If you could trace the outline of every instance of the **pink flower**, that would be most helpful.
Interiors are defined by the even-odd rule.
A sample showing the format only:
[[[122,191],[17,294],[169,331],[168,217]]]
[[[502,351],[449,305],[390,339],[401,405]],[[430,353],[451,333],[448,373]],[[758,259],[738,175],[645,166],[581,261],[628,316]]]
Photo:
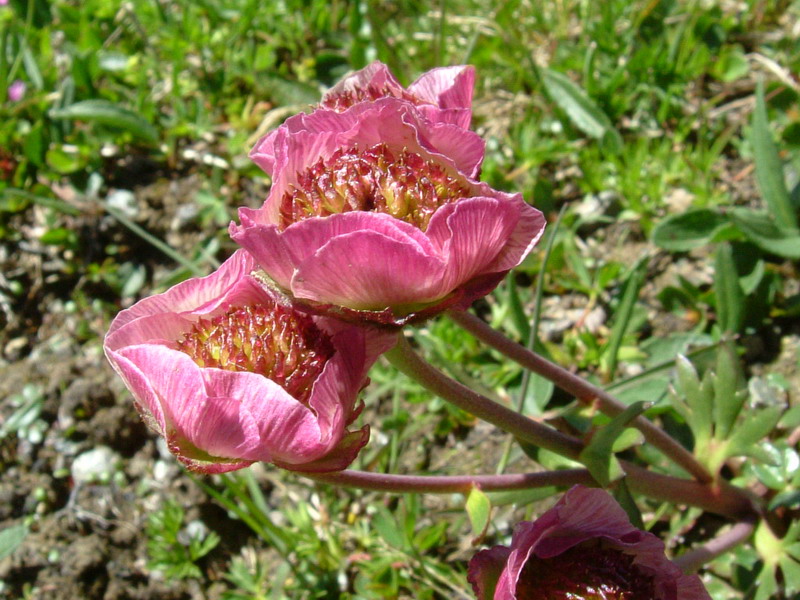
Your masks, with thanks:
[[[664,545],[655,535],[634,528],[621,507],[603,490],[575,486],[551,509],[534,522],[521,522],[515,529],[510,547],[500,546],[479,552],[470,560],[468,577],[479,600],[560,600],[569,598],[591,600],[711,600],[697,575],[686,575],[664,555]]]
[[[384,98],[398,98],[414,105],[421,114],[432,123],[443,123],[452,124],[465,129],[469,127],[471,119],[471,105],[476,72],[472,66],[459,66],[436,68],[422,75],[405,90],[383,63],[376,61],[366,67],[347,76],[324,95],[320,103],[321,108],[337,112],[342,112],[360,103],[375,101]],[[275,139],[280,129],[272,132],[260,140],[250,153],[251,159],[269,174],[273,174],[275,155]],[[291,131],[304,129],[306,115],[301,114],[287,120],[283,127]]]
[[[449,123],[429,123],[410,102],[386,97],[370,103],[362,102],[341,113],[319,109],[279,128],[273,137],[274,171],[272,190],[261,209],[239,209],[241,225],[230,224],[231,237],[249,252],[278,287],[315,310],[342,318],[398,325],[421,319],[447,308],[464,308],[493,289],[509,270],[520,263],[540,238],[545,225],[542,213],[526,204],[520,194],[501,193],[475,180],[483,155],[483,141],[474,133]]]
[[[25,93],[26,89],[26,85],[23,81],[19,80],[15,80],[8,88],[8,99],[12,102],[16,102],[20,101],[23,97]]]
[[[368,426],[351,432],[347,429],[361,410],[355,399],[365,383],[367,371],[378,355],[395,341],[391,338],[320,318],[313,319],[293,310],[265,289],[251,273],[258,268],[244,251],[238,251],[209,277],[188,280],[159,295],[152,296],[117,314],[103,343],[106,355],[133,395],[137,409],[150,427],[166,438],[170,450],[191,469],[212,474],[242,468],[256,461],[270,462],[287,469],[299,471],[338,471],[349,465],[369,438]]]

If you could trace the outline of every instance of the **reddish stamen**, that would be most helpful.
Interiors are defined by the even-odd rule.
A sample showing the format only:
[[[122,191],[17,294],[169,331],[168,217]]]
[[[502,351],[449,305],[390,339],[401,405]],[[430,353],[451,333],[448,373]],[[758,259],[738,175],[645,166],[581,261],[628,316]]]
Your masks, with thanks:
[[[444,167],[413,152],[404,150],[396,155],[383,142],[361,151],[355,146],[346,150],[338,150],[327,160],[321,159],[304,172],[298,174],[297,183],[284,194],[280,205],[281,229],[309,217],[322,216],[353,211],[370,211],[386,213],[405,221],[425,231],[434,212],[443,205],[470,196],[468,181],[449,175]]]
[[[653,600],[656,596],[653,578],[639,569],[633,562],[635,557],[614,548],[604,546],[603,542],[591,541],[574,547],[552,558],[544,559],[531,555],[520,574],[516,590],[516,600]]]
[[[386,97],[392,97],[401,99],[416,105],[425,104],[424,100],[404,90],[385,84],[380,87],[373,85],[353,89],[330,94],[320,103],[321,107],[339,112],[343,111],[357,103],[365,101],[374,101]]]
[[[333,353],[333,347],[329,337],[316,326],[310,318],[292,311],[277,304],[267,302],[253,306],[235,307],[226,312],[208,319],[200,319],[193,327],[177,344],[179,349],[187,354],[201,367],[211,367],[234,371],[246,371],[260,374],[279,384],[292,396],[302,402],[307,402],[314,383]]]

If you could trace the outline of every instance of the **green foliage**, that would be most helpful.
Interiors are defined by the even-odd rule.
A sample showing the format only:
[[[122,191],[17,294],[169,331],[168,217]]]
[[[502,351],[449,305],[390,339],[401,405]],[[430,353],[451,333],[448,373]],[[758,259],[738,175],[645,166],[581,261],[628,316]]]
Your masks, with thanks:
[[[701,379],[690,361],[680,355],[677,361],[677,377],[674,388],[670,389],[670,401],[692,431],[695,443],[694,452],[696,457],[707,466],[710,472],[717,473],[728,458],[736,456],[747,456],[766,463],[771,463],[774,457],[760,444],[777,424],[784,410],[782,406],[750,406],[745,410],[749,394],[743,383],[738,361],[732,348],[726,344],[718,348],[715,369],[707,371]]]
[[[147,546],[149,559],[148,568],[162,571],[167,578],[202,578],[202,572],[197,562],[215,548],[221,540],[215,532],[207,532],[200,522],[194,522],[201,527],[184,526],[184,511],[177,502],[168,499],[161,508],[150,515],[146,526]]]

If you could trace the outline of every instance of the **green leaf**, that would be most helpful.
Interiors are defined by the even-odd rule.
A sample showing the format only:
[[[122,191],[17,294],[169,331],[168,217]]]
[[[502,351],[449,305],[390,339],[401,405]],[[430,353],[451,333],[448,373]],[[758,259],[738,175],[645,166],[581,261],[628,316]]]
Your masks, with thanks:
[[[760,248],[768,252],[785,258],[796,259],[800,258],[800,231],[786,227],[775,222],[767,212],[738,207],[733,209],[730,213],[738,229]]]
[[[729,219],[719,212],[708,209],[696,209],[683,213],[666,217],[654,229],[652,235],[652,242],[662,248],[670,251],[683,252],[699,247],[714,241],[717,234],[730,223]]]
[[[779,558],[779,562],[784,578],[785,590],[790,596],[800,592],[800,563],[788,556],[783,556]]]
[[[387,508],[381,505],[376,505],[376,513],[373,517],[372,524],[375,529],[382,538],[391,546],[397,549],[405,549],[407,546],[406,539],[394,517]]]
[[[694,367],[687,357],[679,355],[676,362],[678,389],[685,399],[689,411],[689,415],[683,415],[691,429],[697,444],[705,446],[711,438],[713,426],[713,390],[710,385],[701,383]],[[675,394],[671,394],[674,406],[676,401],[680,400]],[[681,412],[680,408],[676,404],[676,409]]]
[[[477,487],[473,487],[467,497],[465,507],[472,529],[473,540],[472,541],[473,545],[479,544],[484,537],[490,521],[491,510],[492,506],[489,497]]]
[[[771,432],[779,420],[783,409],[779,407],[768,407],[758,411],[753,415],[742,421],[735,429],[729,439],[727,456],[749,456],[753,446],[759,442],[767,435]]]
[[[587,446],[582,450],[579,457],[582,462],[601,486],[605,487],[624,476],[624,472],[613,452],[613,447],[616,441],[622,434],[628,426],[630,422],[646,410],[650,406],[643,402],[637,402],[629,407],[595,432]]]
[[[623,338],[629,328],[634,307],[645,280],[648,258],[644,256],[633,266],[625,282],[621,300],[614,315],[612,330],[603,357],[607,363],[607,371],[612,377],[616,370],[618,355]]]
[[[728,438],[741,410],[747,394],[740,384],[741,376],[738,360],[734,351],[730,344],[723,344],[718,350],[715,371],[712,377],[714,393],[714,410],[715,438],[719,440],[723,440]]]
[[[632,525],[643,531],[645,527],[641,513],[629,489],[624,478],[615,488],[613,494],[615,499],[625,511]]]
[[[774,568],[772,565],[765,563],[754,585],[756,592],[752,600],[771,600],[777,589],[777,583]]]
[[[565,75],[556,71],[545,68],[542,70],[543,82],[550,97],[559,107],[565,111],[572,122],[587,135],[596,139],[605,140],[613,151],[617,153],[622,149],[622,138],[618,132],[613,126],[609,118],[585,92]]]
[[[10,556],[20,545],[28,534],[28,529],[26,525],[22,524],[18,524],[4,529],[0,533],[0,560]]]
[[[54,119],[73,119],[96,123],[120,129],[129,132],[139,139],[155,144],[158,140],[158,132],[154,126],[138,114],[106,100],[95,99],[77,102],[63,108],[50,110],[49,116]]]
[[[798,226],[797,216],[791,202],[784,178],[783,167],[769,127],[763,88],[763,83],[759,81],[756,92],[756,103],[753,115],[752,143],[754,153],[756,177],[759,189],[772,217],[785,228],[797,230]]]
[[[45,152],[45,161],[48,166],[59,174],[65,175],[73,173],[84,168],[88,162],[88,158],[78,151],[67,150],[57,146],[54,146]]]
[[[551,497],[558,491],[556,487],[552,486],[538,488],[534,488],[526,490],[516,490],[497,492],[489,492],[487,494],[493,506],[505,506],[510,504],[514,504],[518,506],[524,506],[543,499]]]
[[[718,324],[724,332],[735,333],[741,329],[744,318],[745,300],[734,261],[731,245],[726,243],[718,246],[715,258],[715,269],[714,290],[715,294]]]

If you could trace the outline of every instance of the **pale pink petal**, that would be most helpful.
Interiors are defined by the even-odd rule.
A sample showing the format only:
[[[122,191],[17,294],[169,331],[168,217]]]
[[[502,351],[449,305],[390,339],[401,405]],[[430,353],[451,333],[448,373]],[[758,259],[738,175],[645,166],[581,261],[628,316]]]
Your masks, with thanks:
[[[365,426],[361,429],[351,432],[347,432],[337,445],[324,456],[316,460],[302,463],[295,463],[280,461],[275,461],[275,465],[291,470],[301,472],[330,472],[343,470],[353,462],[361,449],[365,446],[369,439],[369,427]]]
[[[241,282],[243,277],[257,268],[254,260],[245,252],[240,250],[235,253],[215,271],[206,277],[187,280],[171,288],[166,292],[143,299],[130,308],[122,311],[116,316],[109,329],[107,337],[126,324],[143,316],[148,316],[159,313],[183,313],[200,314],[208,312],[225,297],[226,292]]]
[[[182,338],[183,334],[190,330],[195,320],[176,313],[163,312],[150,315],[143,315],[119,327],[114,327],[107,335],[105,342],[106,352],[117,350],[126,346],[145,343],[156,343],[169,345]]]
[[[389,70],[386,65],[378,61],[374,61],[365,67],[348,75],[330,89],[323,97],[321,103],[343,93],[348,93],[360,89],[365,89],[371,87],[379,89],[386,87],[398,92],[402,92],[402,87]]]
[[[444,265],[437,255],[432,256],[420,251],[417,245],[373,231],[361,231],[335,237],[319,249],[312,258],[299,265],[291,284],[293,294],[300,298],[342,305],[354,309],[379,310],[387,306],[400,307],[407,304],[423,303],[437,299],[440,295]]]
[[[371,290],[377,285],[370,274],[357,271],[352,265],[348,271],[358,282],[344,279],[340,261],[356,260],[360,263],[371,263],[373,270],[385,273],[384,278],[392,276],[396,280],[396,269],[406,270],[415,267],[419,274],[416,284],[432,286],[441,278],[442,266],[430,241],[418,228],[385,214],[355,211],[322,218],[310,218],[290,226],[282,233],[274,226],[253,225],[252,216],[259,211],[241,209],[242,226],[231,226],[231,237],[253,255],[265,272],[281,286],[291,291],[295,296],[316,301],[338,304],[345,290],[358,289],[365,286]],[[364,302],[372,297],[368,294],[362,294],[344,305],[354,308],[364,308]],[[382,255],[384,251],[400,258],[390,267],[388,263],[391,257]],[[322,290],[332,288],[332,295],[327,295]],[[386,271],[390,268],[395,270],[393,274]],[[310,279],[309,273],[316,279]]]
[[[505,568],[510,552],[509,548],[502,546],[496,546],[491,549],[480,551],[470,560],[468,570],[468,579],[478,600],[514,600],[513,591],[510,596],[507,591],[508,586],[504,581],[502,587],[499,580]]]
[[[106,350],[106,355],[115,370],[122,379],[133,397],[135,406],[147,426],[160,435],[165,436],[167,428],[166,420],[161,404],[160,398],[149,381],[148,377],[141,371],[137,365],[120,353]]]
[[[451,66],[435,68],[421,75],[408,89],[410,93],[442,108],[470,108],[472,101],[476,74],[473,66]]]
[[[443,290],[450,290],[484,272],[504,248],[519,219],[518,206],[492,198],[468,198],[442,207],[436,212],[430,222],[427,234],[439,252],[448,262],[441,284]]]
[[[248,444],[237,456],[250,460],[272,462],[276,460],[303,462],[317,458],[329,448],[327,442],[323,441],[318,420],[308,408],[289,395],[281,386],[256,373],[224,371],[217,369],[203,369],[206,392],[210,397],[234,398],[240,403],[242,415],[239,420],[247,427]]]
[[[428,145],[436,150],[436,152],[454,163],[459,171],[471,178],[477,178],[480,172],[482,162],[485,155],[485,141],[479,136],[457,125],[448,123],[433,123],[426,130]]]
[[[520,210],[520,216],[517,226],[509,238],[506,245],[489,268],[494,271],[507,271],[519,265],[533,249],[544,233],[546,222],[544,215],[540,211],[525,203],[520,194],[512,195],[513,200]]]

